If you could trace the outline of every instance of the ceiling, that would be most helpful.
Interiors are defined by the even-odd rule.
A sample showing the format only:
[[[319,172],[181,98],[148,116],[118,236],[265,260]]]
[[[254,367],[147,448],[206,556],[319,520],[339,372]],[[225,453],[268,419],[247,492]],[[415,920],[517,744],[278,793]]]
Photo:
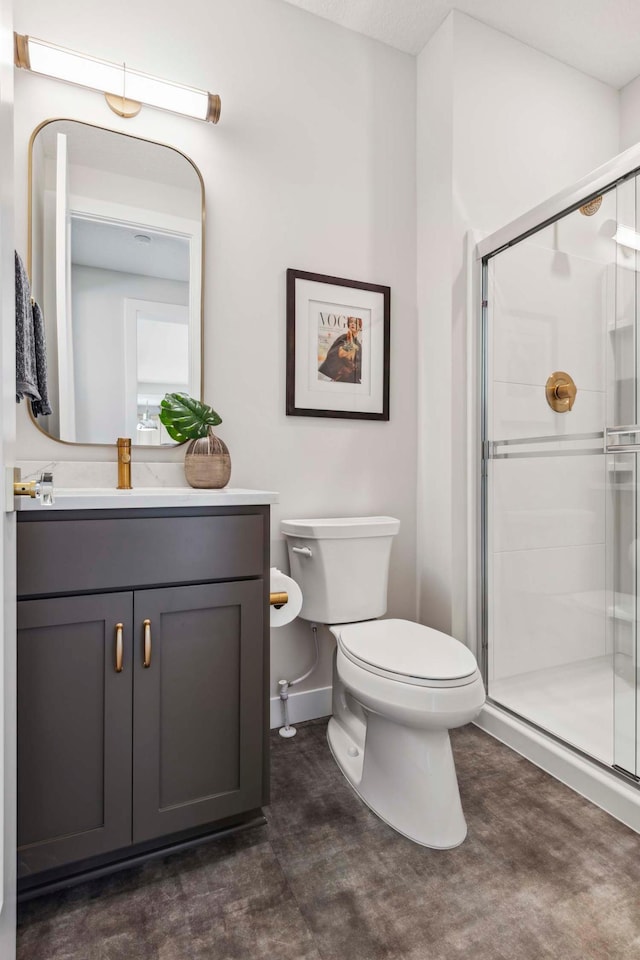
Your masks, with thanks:
[[[123,273],[189,282],[189,243],[186,238],[162,233],[143,227],[134,227],[115,221],[103,221],[87,219],[71,215],[71,240],[72,264],[91,267]],[[136,236],[149,238],[141,242],[136,242]]]
[[[640,74],[640,0],[508,0],[437,0],[286,0],[291,4],[411,54],[418,54],[452,9],[456,9],[579,70],[616,88],[624,86]]]

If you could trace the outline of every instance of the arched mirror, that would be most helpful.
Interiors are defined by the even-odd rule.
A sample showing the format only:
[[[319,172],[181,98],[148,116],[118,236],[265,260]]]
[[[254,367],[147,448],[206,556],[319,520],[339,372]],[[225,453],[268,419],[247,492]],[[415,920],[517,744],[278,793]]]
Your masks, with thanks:
[[[118,436],[131,436],[133,444],[160,445],[173,443],[158,419],[159,403],[166,392],[180,391],[202,399],[202,332],[204,217],[204,190],[201,175],[191,160],[174,148],[76,121],[59,119],[45,122],[32,135],[30,147],[30,192],[28,265],[33,296],[43,311],[47,349],[48,387],[52,414],[35,420],[38,426],[53,438],[71,444],[114,444]]]

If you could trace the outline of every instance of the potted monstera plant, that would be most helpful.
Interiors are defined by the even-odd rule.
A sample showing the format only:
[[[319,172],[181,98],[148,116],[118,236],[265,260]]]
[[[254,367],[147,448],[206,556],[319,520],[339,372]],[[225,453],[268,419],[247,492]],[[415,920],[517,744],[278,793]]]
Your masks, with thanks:
[[[185,454],[185,475],[188,482],[193,488],[222,488],[229,482],[231,470],[230,456],[226,444],[215,435],[212,428],[220,424],[223,420],[210,406],[183,393],[167,393],[161,402],[159,417],[171,438],[180,443],[190,441]]]

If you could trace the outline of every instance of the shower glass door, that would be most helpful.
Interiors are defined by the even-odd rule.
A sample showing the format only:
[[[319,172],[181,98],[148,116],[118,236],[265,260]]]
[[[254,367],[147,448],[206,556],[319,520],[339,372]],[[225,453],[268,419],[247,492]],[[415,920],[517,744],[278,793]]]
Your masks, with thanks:
[[[608,398],[605,443],[607,462],[607,522],[608,626],[614,678],[614,765],[634,775],[639,776],[638,681],[637,663],[638,643],[638,455],[640,448],[640,427],[638,379],[638,251],[640,244],[638,209],[638,177],[633,177],[616,186],[616,230],[614,236],[616,263],[615,309],[607,330],[608,370]]]
[[[640,448],[637,378],[638,368],[636,238],[640,249],[635,178],[605,191],[599,201],[569,212],[543,228],[485,259],[483,276],[484,358],[483,459],[484,645],[487,688],[491,700],[602,763],[638,775],[637,669],[637,452]]]

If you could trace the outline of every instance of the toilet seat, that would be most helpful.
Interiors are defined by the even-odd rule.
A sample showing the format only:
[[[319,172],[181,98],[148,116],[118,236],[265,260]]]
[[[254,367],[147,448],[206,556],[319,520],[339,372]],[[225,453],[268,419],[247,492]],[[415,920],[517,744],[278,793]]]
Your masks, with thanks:
[[[392,619],[367,621],[331,627],[344,656],[366,671],[403,683],[429,687],[460,687],[474,682],[478,677],[479,673],[475,657],[465,645],[448,635],[429,627],[409,621]]]

